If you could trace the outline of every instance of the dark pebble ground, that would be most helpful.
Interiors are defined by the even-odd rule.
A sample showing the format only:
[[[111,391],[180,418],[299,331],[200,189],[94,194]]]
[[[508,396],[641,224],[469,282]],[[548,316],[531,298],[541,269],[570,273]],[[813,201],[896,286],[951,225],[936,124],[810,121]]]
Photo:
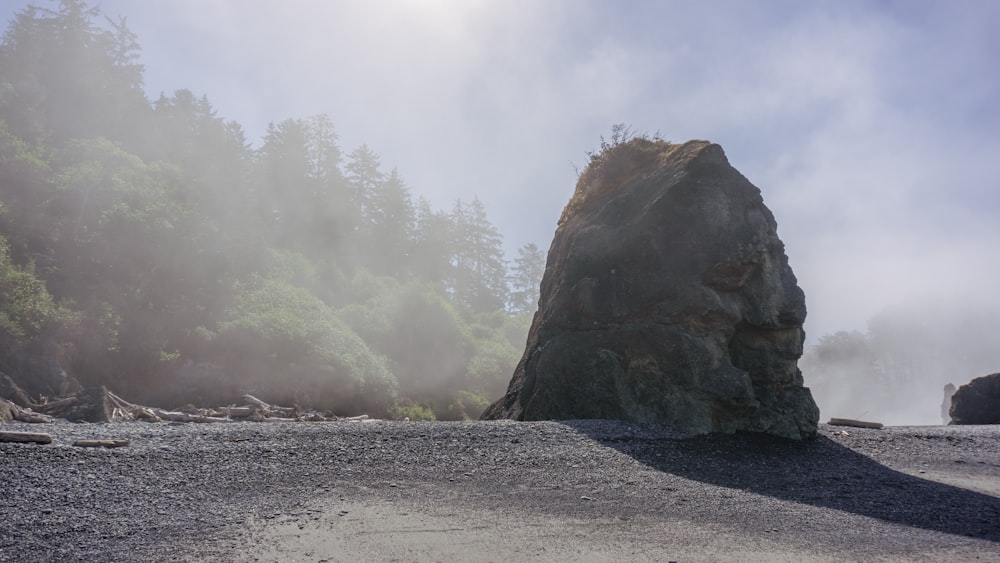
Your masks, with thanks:
[[[164,423],[73,424],[61,421],[50,424],[5,423],[0,430],[46,432],[54,436],[52,445],[0,443],[0,561],[253,561],[267,523],[317,519],[343,502],[460,505],[466,512],[577,519],[599,530],[632,522],[633,547],[664,540],[643,537],[637,523],[656,523],[702,535],[703,553],[686,543],[686,553],[702,553],[705,559],[724,560],[733,542],[750,542],[762,560],[770,548],[812,554],[818,560],[960,560],[1000,561],[1000,427],[900,427],[875,430],[822,426],[818,439],[800,444],[753,435],[685,437],[667,428],[606,421],[556,422],[367,422],[170,424]],[[114,449],[73,447],[73,440],[129,438],[130,446]],[[712,532],[727,535],[726,543],[714,544]],[[487,557],[470,550],[470,561]],[[313,560],[339,560],[335,555]]]

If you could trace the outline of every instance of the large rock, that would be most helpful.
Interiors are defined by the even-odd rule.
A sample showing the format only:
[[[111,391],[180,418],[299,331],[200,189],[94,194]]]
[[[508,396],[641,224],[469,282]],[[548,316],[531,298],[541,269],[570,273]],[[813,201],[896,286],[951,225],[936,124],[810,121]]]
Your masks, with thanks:
[[[976,378],[957,389],[951,399],[950,415],[951,419],[950,424],[962,425],[983,424],[1000,424],[1000,372]]]
[[[638,139],[616,146],[595,159],[581,177],[574,196],[565,209],[550,248],[537,311],[530,330],[525,351],[504,397],[486,409],[483,419],[511,418],[518,420],[601,418],[668,423],[693,433],[753,431],[797,439],[815,436],[819,412],[796,364],[803,351],[805,303],[776,232],[776,220],[763,203],[760,191],[729,164],[720,146],[699,140],[681,145]]]

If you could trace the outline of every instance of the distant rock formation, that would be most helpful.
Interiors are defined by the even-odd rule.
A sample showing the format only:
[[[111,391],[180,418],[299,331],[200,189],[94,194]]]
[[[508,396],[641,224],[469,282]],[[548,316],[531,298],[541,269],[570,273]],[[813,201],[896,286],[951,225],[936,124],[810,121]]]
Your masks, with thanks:
[[[941,413],[943,424],[949,424],[951,419],[950,412],[953,397],[956,391],[956,387],[951,383],[947,383],[943,389],[943,395],[944,395],[941,407]]]
[[[950,424],[959,425],[990,424],[1000,424],[1000,372],[976,378],[957,389],[951,399],[950,415],[951,419]]]
[[[776,233],[776,221],[763,202],[760,191],[729,164],[721,147],[701,140],[674,146],[661,141],[635,139],[615,146],[594,159],[579,180],[576,192],[564,211],[550,249],[537,312],[530,329],[526,349],[504,397],[486,409],[483,419],[511,418],[518,420],[605,418],[667,423],[694,433],[749,431],[768,433],[794,439],[809,438],[816,434],[819,412],[796,364],[803,351],[805,302]]]

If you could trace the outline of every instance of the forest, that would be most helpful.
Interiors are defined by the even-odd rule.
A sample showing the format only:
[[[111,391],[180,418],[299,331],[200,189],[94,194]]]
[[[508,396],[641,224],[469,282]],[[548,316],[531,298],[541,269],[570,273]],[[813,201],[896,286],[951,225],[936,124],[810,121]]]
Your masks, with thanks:
[[[474,417],[504,390],[523,347],[546,258],[536,244],[526,244],[511,261],[504,256],[503,240],[479,198],[455,201],[442,211],[423,198],[414,199],[401,171],[383,163],[373,147],[342,148],[330,116],[293,117],[271,123],[256,149],[238,123],[219,118],[209,99],[182,88],[150,100],[145,92],[139,40],[122,19],[113,20],[83,0],[63,0],[53,9],[31,6],[17,13],[4,32],[0,55],[0,372],[59,371],[83,386],[103,385],[133,400],[157,405],[172,401],[219,405],[248,392],[281,404],[297,404],[342,415],[364,414],[413,419],[462,419]]]

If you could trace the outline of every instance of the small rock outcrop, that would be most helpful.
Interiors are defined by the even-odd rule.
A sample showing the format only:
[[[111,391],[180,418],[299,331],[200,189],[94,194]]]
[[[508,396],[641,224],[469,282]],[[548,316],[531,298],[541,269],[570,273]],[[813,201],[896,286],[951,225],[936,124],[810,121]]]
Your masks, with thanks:
[[[950,424],[959,425],[1000,424],[1000,372],[976,378],[957,389],[951,399],[950,415],[951,419]]]
[[[667,423],[693,433],[752,431],[795,439],[808,438],[816,434],[819,412],[796,364],[803,350],[806,303],[776,233],[776,221],[763,202],[760,191],[729,164],[721,146],[700,140],[675,146],[661,141],[635,139],[614,146],[591,160],[562,216],[549,252],[539,302],[522,359],[517,366],[506,395],[487,409],[483,419],[509,418],[519,420],[604,418]]]

